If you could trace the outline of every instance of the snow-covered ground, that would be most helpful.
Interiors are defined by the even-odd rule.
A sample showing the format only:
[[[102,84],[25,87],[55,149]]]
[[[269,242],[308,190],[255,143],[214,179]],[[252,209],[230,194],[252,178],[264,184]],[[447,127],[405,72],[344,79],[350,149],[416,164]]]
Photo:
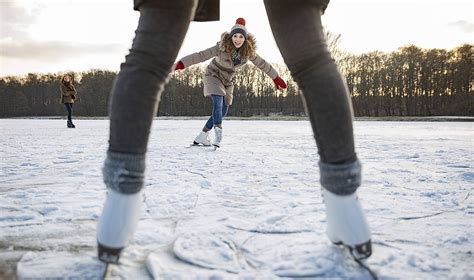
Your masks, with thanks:
[[[204,124],[204,120],[160,120],[154,122],[147,159],[146,195],[145,208],[132,243],[125,252],[121,266],[112,268],[111,278],[125,279],[186,279],[252,279],[297,278],[368,278],[369,274],[352,261],[346,252],[330,244],[325,235],[325,218],[319,182],[318,157],[309,123],[305,121],[243,121],[233,120],[225,122],[223,147],[217,151],[207,148],[187,147]],[[363,183],[359,194],[373,232],[374,254],[366,263],[383,279],[474,279],[474,226],[473,181],[474,127],[472,122],[381,122],[363,121],[355,123],[356,145],[363,167]],[[103,265],[95,259],[95,225],[106,194],[100,173],[107,146],[108,120],[76,120],[77,129],[66,129],[66,120],[2,119],[0,123],[0,279],[18,278],[93,279],[100,277]],[[179,261],[170,252],[174,253],[187,262]]]

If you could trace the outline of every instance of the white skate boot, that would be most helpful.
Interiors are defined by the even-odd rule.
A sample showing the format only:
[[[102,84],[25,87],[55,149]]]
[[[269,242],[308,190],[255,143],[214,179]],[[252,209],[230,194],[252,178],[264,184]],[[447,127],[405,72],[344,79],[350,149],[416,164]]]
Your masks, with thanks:
[[[143,203],[143,195],[141,191],[134,194],[125,194],[109,189],[103,210],[98,222],[97,231],[98,253],[98,258],[102,261],[108,263],[118,263],[122,249],[127,245],[135,230],[140,216]]]
[[[220,148],[222,139],[222,128],[217,127],[213,128],[215,129],[215,136],[213,144],[214,147],[219,148]]]
[[[206,146],[211,146],[211,141],[209,137],[209,131],[207,132],[201,131],[197,137],[195,139],[193,143],[194,145],[198,145],[200,144]]]
[[[371,241],[371,234],[362,209],[355,193],[345,196],[336,195],[323,188],[322,192],[326,209],[327,223],[327,234],[332,243],[339,245],[343,245],[349,248],[354,258],[359,260],[368,258],[372,254]]]

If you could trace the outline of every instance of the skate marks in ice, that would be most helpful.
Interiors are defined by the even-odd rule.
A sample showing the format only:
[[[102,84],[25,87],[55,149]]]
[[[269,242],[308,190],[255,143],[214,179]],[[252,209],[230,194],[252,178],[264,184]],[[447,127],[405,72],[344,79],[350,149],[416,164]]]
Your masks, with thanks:
[[[226,241],[225,236],[213,235],[191,234],[193,233],[181,236],[175,240],[173,247],[173,251],[176,257],[186,262],[199,266],[233,273],[237,273],[239,269],[237,262],[237,258],[235,254],[235,246],[233,246],[231,242]]]
[[[268,214],[257,217],[253,219],[244,220],[230,217],[223,220],[224,224],[231,229],[246,231],[254,233],[271,234],[286,234],[308,232],[314,232],[315,218],[310,215],[306,215],[303,212],[301,216],[295,215],[296,216],[277,213]]]
[[[173,243],[176,225],[176,221],[168,219],[155,219],[147,217],[140,220],[134,238],[130,241],[131,245],[127,246],[122,253],[118,264],[109,264],[107,274],[109,278],[105,277],[104,279],[114,278],[119,279],[152,279],[145,264],[149,253],[159,250],[168,246]]]
[[[149,253],[159,250],[173,244],[176,226],[176,221],[171,219],[160,219],[150,218],[148,213],[146,213],[144,218],[141,219],[139,223],[133,239],[130,241],[130,245],[126,247],[121,256],[118,265],[109,265],[109,274],[120,279],[152,279],[145,264]]]
[[[171,253],[176,259],[189,265],[193,265],[198,267],[221,271],[234,274],[238,273],[243,265],[239,265],[239,257],[237,256],[236,247],[224,233],[220,233],[205,231],[185,233],[177,237],[173,244],[167,248],[167,254]]]
[[[145,265],[146,259],[150,251],[149,248],[145,248],[142,246],[137,246],[133,245],[125,248],[120,257],[119,264],[109,264],[107,275],[110,278],[103,278],[106,279],[142,279],[146,280],[148,279],[152,279]],[[156,249],[157,247],[166,246],[161,244],[159,245],[154,245]]]
[[[284,234],[252,234],[248,238],[238,241],[229,233],[204,232],[199,232],[184,234],[176,239],[173,245],[165,249],[155,251],[149,254],[146,263],[148,270],[155,279],[209,279],[213,278],[236,279],[244,277],[248,279],[274,279],[278,277],[346,277],[354,279],[362,279],[370,276],[353,261],[350,256],[329,243],[319,235],[312,233]]]
[[[140,247],[134,246],[129,246],[123,251],[119,265],[109,265],[106,272],[107,265],[97,258],[95,250],[75,252],[57,251],[41,251],[35,252],[31,251],[24,254],[17,265],[17,277],[19,280],[24,279],[105,279],[113,278],[122,279],[152,279],[149,274],[144,264],[148,254]]]
[[[359,278],[365,275],[365,271],[361,270],[358,265],[351,261],[350,257],[336,247],[329,244],[325,236],[317,234],[313,232],[302,232],[304,233],[286,234],[257,234],[253,235],[242,243],[241,250],[249,262],[256,268],[260,270],[270,270],[273,275],[280,277],[326,277]]]
[[[70,243],[78,243],[81,238],[78,236],[74,242],[63,243],[58,244],[57,238],[50,242],[51,236],[57,236],[59,231],[57,227],[55,233],[51,232],[48,236],[44,236],[46,244],[42,247],[38,248],[34,248],[35,252],[31,251],[26,253],[19,262],[17,268],[17,275],[18,279],[103,279],[106,267],[104,263],[98,260],[96,248],[90,244],[95,244],[94,232],[95,226],[95,222],[91,229],[79,231],[87,237],[80,241],[81,247],[75,247]],[[152,279],[147,270],[145,263],[148,253],[164,246],[171,244],[173,240],[176,222],[168,219],[153,219],[145,216],[138,225],[137,232],[131,242],[123,251],[118,265],[109,265],[107,276],[113,279]],[[74,233],[67,231],[61,231],[59,235],[67,235],[71,236]],[[27,244],[31,243],[31,241],[26,240]]]
[[[199,232],[186,233],[178,237],[172,245],[162,250],[158,250],[148,255],[147,264],[148,269],[155,279],[242,279],[243,276],[246,279],[271,279],[275,276],[268,271],[260,271],[252,267],[242,254],[236,242],[232,239],[230,234],[222,232],[198,231]]]
[[[0,212],[3,214],[0,217],[0,228],[8,227],[27,226],[39,225],[43,224],[44,218],[43,214],[40,212],[28,209],[26,210],[12,204],[2,203],[3,204],[0,208]],[[53,211],[55,207],[51,207],[43,211]],[[0,199],[1,204],[2,199]]]
[[[153,252],[149,254],[146,263],[149,273],[156,279],[238,279],[238,275],[239,269],[234,251],[228,245],[225,238],[218,234],[214,234],[207,232],[199,232],[195,233],[187,233],[177,237],[174,243]]]
[[[30,251],[23,255],[23,256],[17,265],[17,277],[19,280],[26,279],[101,279],[104,273],[105,265],[96,258],[94,252],[83,253],[59,252],[50,251],[34,252]]]
[[[154,279],[190,280],[195,279],[238,279],[238,275],[224,271],[204,268],[183,261],[177,258],[174,254],[171,245],[169,248],[154,252],[149,254],[146,263],[147,269]]]
[[[220,145],[205,145],[197,143],[192,143],[188,146],[185,146],[185,148],[190,148],[194,147],[207,148],[204,150],[215,151],[219,148],[220,148]]]
[[[372,219],[374,253],[370,259],[370,267],[380,269],[384,275],[397,276],[409,273],[419,278],[442,279],[462,279],[462,277],[451,277],[452,275],[471,276],[465,279],[472,279],[472,269],[458,260],[472,261],[472,233],[467,229],[455,228],[460,218],[456,213],[448,212],[437,215],[426,215],[421,211],[417,213],[405,214],[400,216],[387,218],[376,217]],[[445,226],[451,224],[450,234],[446,234]],[[436,247],[428,243],[429,239],[437,241]],[[405,263],[403,271],[399,271],[401,262]]]

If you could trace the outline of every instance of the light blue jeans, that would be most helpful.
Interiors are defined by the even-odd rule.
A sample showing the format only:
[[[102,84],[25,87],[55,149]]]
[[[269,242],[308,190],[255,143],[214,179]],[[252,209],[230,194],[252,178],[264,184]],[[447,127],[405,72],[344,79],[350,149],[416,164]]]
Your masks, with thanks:
[[[205,125],[206,128],[211,129],[216,125],[222,124],[222,120],[226,115],[228,111],[229,106],[226,105],[224,100],[224,96],[216,95],[211,95],[213,106],[212,114],[208,120]]]

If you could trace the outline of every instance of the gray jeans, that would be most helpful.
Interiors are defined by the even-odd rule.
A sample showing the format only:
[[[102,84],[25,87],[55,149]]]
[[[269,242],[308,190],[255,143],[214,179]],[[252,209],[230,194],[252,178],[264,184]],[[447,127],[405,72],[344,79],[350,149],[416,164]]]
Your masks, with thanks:
[[[194,14],[197,0],[176,0],[174,1],[144,1],[140,6],[140,19],[131,50],[121,68],[114,85],[110,108],[110,135],[108,155],[104,165],[104,176],[107,186],[124,193],[136,193],[142,188],[145,156],[152,120],[156,114],[160,96]],[[320,157],[321,183],[326,189],[337,194],[349,194],[354,192],[360,184],[360,165],[355,154],[352,121],[352,108],[347,88],[342,77],[329,53],[321,23],[321,7],[318,1],[266,0],[265,5],[272,30],[285,62],[303,94],[306,108],[312,126]],[[139,178],[130,178],[130,174],[136,174]],[[129,159],[129,164],[124,161],[125,157]]]

